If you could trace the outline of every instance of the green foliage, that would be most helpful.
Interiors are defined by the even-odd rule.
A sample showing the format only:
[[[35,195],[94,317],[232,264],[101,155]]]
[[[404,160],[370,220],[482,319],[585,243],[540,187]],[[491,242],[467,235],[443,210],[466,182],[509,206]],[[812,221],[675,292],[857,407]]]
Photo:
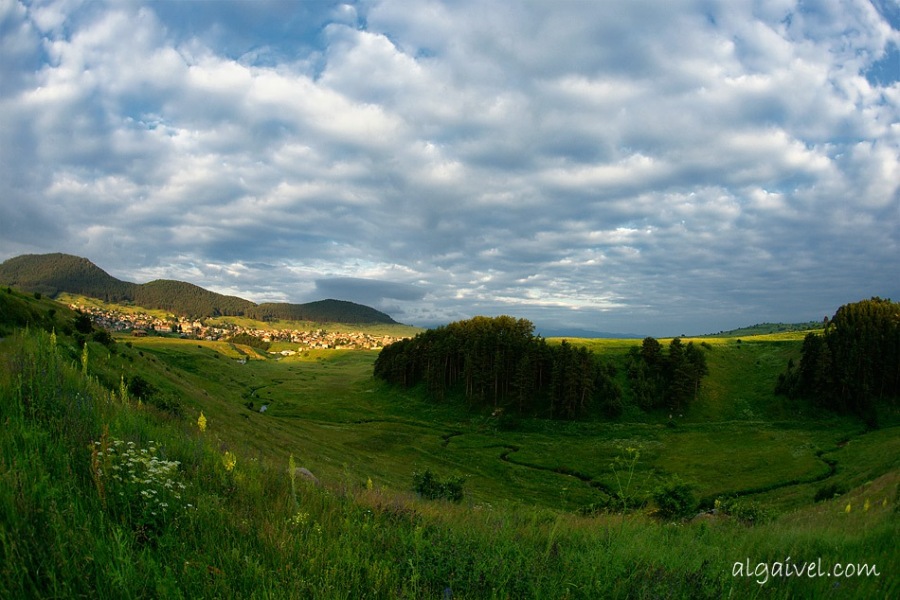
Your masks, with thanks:
[[[139,447],[135,442],[109,438],[105,432],[94,444],[91,454],[92,476],[101,501],[111,516],[133,530],[138,541],[145,543],[176,527],[178,518],[192,506],[184,500],[186,485],[179,469],[180,461],[162,459],[156,442],[149,440],[146,447]]]
[[[610,466],[615,478],[616,485],[612,495],[620,505],[623,512],[642,504],[645,500],[641,490],[634,490],[636,468],[641,455],[640,448],[629,447],[620,449],[620,453],[613,461]]]
[[[33,326],[0,340],[0,597],[5,598],[336,598],[633,598],[826,597],[837,589],[845,597],[897,597],[898,583],[887,571],[897,555],[897,436],[889,428],[861,435],[856,420],[777,423],[685,422],[672,432],[656,423],[563,422],[521,418],[515,433],[491,429],[490,420],[450,406],[419,401],[416,394],[371,381],[373,353],[325,352],[285,361],[254,361],[244,366],[211,357],[229,353],[228,344],[142,338],[112,354],[89,342],[90,358],[83,370],[74,338]],[[759,507],[797,491],[807,504],[818,481],[774,490],[753,509],[739,503],[728,508],[741,517],[662,525],[638,510],[643,482],[656,470],[684,473],[701,488],[753,486],[762,473],[783,480],[795,453],[828,447],[851,491],[847,500],[804,506],[760,524]],[[879,565],[881,577],[836,578],[779,578],[762,587],[755,579],[732,576],[735,562],[784,560],[786,556],[828,564],[862,562]],[[430,502],[390,490],[408,490],[410,463],[435,473],[466,469],[464,502]],[[183,398],[188,416],[176,420],[117,390],[123,372]],[[593,509],[590,518],[569,514],[556,506],[608,505],[613,475],[607,465],[618,450],[629,512],[614,516]],[[277,400],[270,414],[244,416],[240,394],[249,388]],[[295,453],[322,478],[323,487],[292,485],[289,453]],[[771,347],[746,341],[742,352],[753,366]],[[111,477],[131,459],[136,477],[125,483]],[[99,448],[117,446],[135,451],[123,463]],[[719,385],[725,352],[716,351],[711,387]],[[195,424],[200,408],[210,419],[202,435]],[[150,497],[177,490],[162,506]],[[153,460],[171,465],[149,475]],[[23,306],[49,307],[29,297]],[[738,526],[754,512],[754,527]],[[845,449],[834,445],[849,436]]]
[[[0,295],[0,336],[9,334],[20,328],[30,327],[43,329],[48,332],[56,330],[61,333],[72,330],[75,314],[67,308],[60,306],[48,298],[35,299],[32,294],[24,294],[7,287],[6,293]]]
[[[107,330],[103,329],[96,329],[91,335],[91,340],[105,346],[109,349],[113,349],[115,342],[112,336]]]
[[[168,280],[157,280],[144,284],[135,286],[131,300],[137,305],[149,308],[160,309],[187,316],[200,317],[228,315],[239,316],[245,315],[256,306],[254,303],[234,296],[227,296],[208,291],[198,286],[184,282]]]
[[[685,346],[679,337],[671,340],[666,355],[662,351],[662,345],[654,338],[648,337],[643,340],[641,348],[632,348],[627,371],[633,397],[636,404],[644,410],[666,408],[674,412],[684,410],[698,395],[702,380],[709,372],[704,349],[711,349],[710,345],[697,347],[692,340]]]
[[[849,491],[846,485],[833,482],[819,488],[814,495],[814,501],[819,502],[832,499],[842,495]]]
[[[683,519],[695,515],[699,503],[692,487],[675,476],[658,487],[653,493],[653,499],[657,507],[657,515],[664,519]]]
[[[271,346],[271,342],[265,342],[259,337],[244,333],[230,337],[228,341],[235,344],[247,345],[258,349],[262,351],[268,351]]]
[[[617,416],[622,410],[620,392],[614,380],[615,371],[584,347],[574,347],[565,341],[556,346],[548,345],[541,337],[533,335],[533,324],[526,320],[503,316],[495,318],[478,317],[423,332],[411,339],[395,342],[381,351],[374,365],[374,376],[394,384],[409,387],[423,384],[434,399],[439,400],[454,392],[463,394],[470,405],[508,408],[521,414],[535,413],[556,418],[572,419],[583,416],[596,409],[609,416]]]
[[[445,479],[442,479],[427,469],[423,473],[415,472],[413,475],[414,490],[420,497],[431,500],[442,499],[457,503],[462,501],[464,494],[463,489],[464,477],[460,476],[451,476]]]
[[[78,311],[74,320],[74,326],[76,331],[83,334],[90,334],[93,330],[93,325],[90,317],[88,314]]]
[[[771,521],[773,517],[770,511],[758,502],[744,498],[727,497],[715,500],[714,508],[724,514],[730,516],[747,525],[759,525]]]
[[[819,330],[823,329],[823,323],[820,321],[808,321],[810,322],[792,323],[761,323],[750,326],[740,328],[726,331],[721,331],[715,336],[722,337],[755,336],[778,333],[795,332],[802,332],[812,330]]]
[[[347,301],[330,299],[300,304],[276,303],[262,303],[247,314],[263,321],[278,320],[345,323],[362,324],[396,324],[394,320],[386,314],[366,306]]]
[[[132,397],[144,400],[148,399],[157,392],[156,388],[143,377],[140,375],[134,375],[128,378],[127,386],[128,394]]]
[[[877,425],[876,410],[878,403],[896,407],[900,401],[900,304],[875,297],[867,300],[841,306],[827,325],[824,334],[809,333],[804,340],[800,363],[797,369],[790,362],[786,371],[779,376],[775,389],[777,393],[808,398],[827,408],[861,415],[871,427]]]
[[[130,297],[133,285],[114,278],[86,259],[59,253],[40,255],[24,255],[12,258],[0,264],[0,282],[28,291],[39,293],[52,297],[63,291],[87,295],[110,301],[122,300]]]

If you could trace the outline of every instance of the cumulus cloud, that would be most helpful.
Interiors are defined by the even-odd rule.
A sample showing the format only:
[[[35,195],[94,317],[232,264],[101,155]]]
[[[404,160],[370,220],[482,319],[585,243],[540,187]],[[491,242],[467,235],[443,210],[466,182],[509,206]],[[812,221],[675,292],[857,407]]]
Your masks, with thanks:
[[[178,278],[255,300],[304,301],[329,296],[365,302],[412,323],[432,324],[479,314],[515,313],[545,326],[671,334],[715,330],[757,321],[819,318],[843,303],[870,295],[897,296],[900,201],[900,70],[890,68],[900,46],[900,13],[891,2],[800,3],[790,0],[712,4],[692,0],[541,3],[426,2],[301,3],[271,2],[187,3],[0,2],[0,175],[6,186],[0,201],[0,256],[57,250],[80,254],[125,279]]]

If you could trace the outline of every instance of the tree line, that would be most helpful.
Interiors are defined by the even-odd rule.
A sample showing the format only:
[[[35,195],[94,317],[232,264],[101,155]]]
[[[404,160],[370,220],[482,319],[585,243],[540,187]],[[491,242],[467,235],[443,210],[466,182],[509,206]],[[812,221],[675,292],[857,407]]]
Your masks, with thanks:
[[[841,412],[855,413],[869,420],[874,419],[875,406],[880,403],[897,406],[900,395],[900,303],[877,297],[841,306],[826,326],[823,334],[810,333],[804,338],[799,366],[792,360],[788,362],[786,371],[779,376],[775,391],[789,396],[806,398],[822,406]]]
[[[631,387],[633,401],[643,410],[666,409],[673,411],[683,411],[699,392],[702,380],[709,372],[703,350],[692,342],[684,344],[680,338],[673,338],[665,352],[661,343],[653,337],[646,337],[640,347],[632,348],[629,354],[628,377]]]
[[[395,342],[381,351],[374,365],[374,375],[390,383],[407,387],[422,385],[432,399],[440,401],[453,394],[461,395],[471,406],[501,408],[519,413],[570,419],[596,414],[610,417],[618,416],[624,408],[623,390],[617,380],[615,367],[584,347],[576,347],[566,341],[552,346],[535,333],[531,321],[505,316],[495,317],[477,317],[428,330],[410,339]],[[684,407],[690,394],[697,394],[700,379],[706,372],[705,357],[690,344],[685,348],[679,340],[670,346],[668,355],[659,354],[635,357],[634,368],[647,377],[635,380],[641,386],[651,377],[654,383],[641,388],[642,397],[660,396],[642,403],[647,410],[664,406],[666,401],[675,400],[673,406]],[[652,344],[645,339],[644,346],[650,349]]]

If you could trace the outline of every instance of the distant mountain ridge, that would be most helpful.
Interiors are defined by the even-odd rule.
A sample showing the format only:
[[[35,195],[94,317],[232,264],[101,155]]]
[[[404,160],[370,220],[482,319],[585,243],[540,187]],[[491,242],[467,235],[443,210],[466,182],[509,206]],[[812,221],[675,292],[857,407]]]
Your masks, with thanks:
[[[767,322],[716,333],[705,334],[697,337],[714,337],[718,336],[727,337],[733,337],[743,335],[747,336],[804,331],[824,329],[824,321],[807,321],[809,322],[791,323],[773,323]]]
[[[397,324],[395,320],[388,315],[373,308],[348,301],[329,299],[302,304],[280,303],[267,303],[257,304],[242,298],[215,293],[190,283],[172,280],[157,280],[142,284],[123,281],[110,275],[86,258],[60,253],[37,255],[22,255],[0,263],[0,284],[53,297],[64,292],[90,297],[113,303],[131,302],[146,308],[166,310],[179,315],[199,317],[228,316],[241,316],[263,320],[285,320],[346,323],[370,323]]]

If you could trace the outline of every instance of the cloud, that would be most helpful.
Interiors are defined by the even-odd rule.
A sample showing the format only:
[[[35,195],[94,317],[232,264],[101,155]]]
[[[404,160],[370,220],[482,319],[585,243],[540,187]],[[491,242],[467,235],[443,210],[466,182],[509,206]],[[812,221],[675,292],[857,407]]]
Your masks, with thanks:
[[[900,199],[900,73],[889,65],[900,43],[896,10],[890,2],[802,3],[785,0],[712,4],[690,0],[586,3],[387,2],[355,3],[240,2],[209,3],[3,3],[0,7],[0,173],[6,189],[0,201],[0,256],[61,250],[81,254],[124,279],[176,278],[257,300],[304,301],[342,294],[414,323],[432,324],[482,313],[513,314],[558,327],[674,333],[714,330],[761,321],[819,318],[843,303],[871,295],[897,296]]]
[[[315,280],[315,292],[320,297],[346,300],[369,306],[387,312],[396,318],[403,319],[406,314],[406,308],[412,303],[419,303],[425,298],[426,290],[411,284],[350,277],[335,277]]]

